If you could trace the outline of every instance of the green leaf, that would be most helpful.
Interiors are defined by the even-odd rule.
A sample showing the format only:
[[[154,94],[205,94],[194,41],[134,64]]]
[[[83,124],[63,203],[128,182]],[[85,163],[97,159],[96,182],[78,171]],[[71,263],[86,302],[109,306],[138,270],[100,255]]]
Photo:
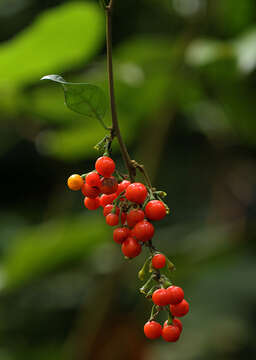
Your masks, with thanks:
[[[104,35],[104,16],[102,10],[95,4],[88,2],[75,1],[66,3],[43,12],[36,18],[34,22],[9,41],[0,44],[0,89],[3,88],[5,93],[10,88],[20,87],[37,81],[43,74],[61,72],[79,68],[93,57],[99,50],[103,43]]]
[[[106,98],[104,92],[97,86],[85,83],[76,83],[66,82],[61,76],[57,75],[47,75],[40,80],[50,80],[58,83],[62,85],[64,91],[65,99],[67,107],[74,111],[87,117],[94,118],[98,119],[106,130],[107,128],[103,121],[106,111]]]

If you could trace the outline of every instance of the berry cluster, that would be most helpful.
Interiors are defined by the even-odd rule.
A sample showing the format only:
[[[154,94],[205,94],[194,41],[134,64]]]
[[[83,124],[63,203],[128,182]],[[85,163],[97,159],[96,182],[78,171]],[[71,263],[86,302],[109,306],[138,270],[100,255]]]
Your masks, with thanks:
[[[173,270],[174,266],[166,256],[158,252],[151,242],[154,235],[155,229],[151,221],[157,221],[163,219],[169,211],[167,206],[162,199],[166,194],[156,190],[139,182],[131,182],[125,178],[115,173],[116,168],[115,163],[109,156],[103,156],[98,158],[95,164],[95,170],[82,176],[75,174],[68,178],[68,187],[72,190],[81,190],[84,196],[84,204],[87,209],[95,210],[102,206],[106,222],[110,226],[115,226],[113,233],[113,240],[117,243],[121,245],[121,250],[125,257],[129,259],[137,257],[141,252],[143,246],[148,247],[150,251],[150,255],[139,272],[139,278],[143,281],[148,269],[149,278],[140,290],[146,297],[153,301],[153,305],[150,320],[144,325],[144,332],[147,338],[152,339],[156,339],[162,335],[163,339],[169,342],[177,341],[182,330],[182,323],[174,317],[184,316],[189,311],[189,306],[184,297],[183,291],[180,287],[174,286],[164,272]],[[169,315],[167,320],[163,327],[154,320],[157,315],[162,310],[167,310]]]

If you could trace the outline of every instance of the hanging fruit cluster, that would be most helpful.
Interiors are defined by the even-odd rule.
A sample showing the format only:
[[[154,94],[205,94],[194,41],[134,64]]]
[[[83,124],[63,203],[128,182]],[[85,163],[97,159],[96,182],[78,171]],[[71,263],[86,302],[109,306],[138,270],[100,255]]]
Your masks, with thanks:
[[[150,186],[146,186],[139,182],[131,182],[117,172],[115,172],[116,168],[115,163],[109,156],[103,156],[97,159],[95,166],[95,170],[84,175],[74,174],[68,178],[68,187],[72,190],[81,190],[84,196],[84,204],[87,209],[91,210],[95,210],[102,206],[106,222],[110,226],[116,227],[113,231],[113,238],[115,242],[121,245],[121,250],[125,257],[129,259],[137,257],[141,252],[143,246],[149,248],[150,254],[143,266],[138,275],[141,280],[148,276],[147,280],[140,290],[143,294],[153,302],[153,305],[149,321],[145,324],[144,329],[145,336],[150,339],[155,339],[161,336],[165,341],[172,342],[177,341],[182,330],[182,324],[180,320],[175,318],[185,316],[189,310],[189,306],[186,300],[184,300],[184,294],[181,288],[173,285],[166,273],[174,270],[174,266],[169,259],[155,248],[152,243],[152,239],[154,235],[155,229],[151,221],[157,221],[162,219],[169,213],[169,209],[162,199],[166,194],[161,191],[157,191]],[[162,327],[154,318],[163,310],[168,312],[168,319]]]

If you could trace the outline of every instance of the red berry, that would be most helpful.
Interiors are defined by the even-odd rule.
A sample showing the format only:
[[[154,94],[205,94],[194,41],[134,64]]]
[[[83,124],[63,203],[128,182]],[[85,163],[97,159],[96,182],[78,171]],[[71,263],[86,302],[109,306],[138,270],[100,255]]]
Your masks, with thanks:
[[[130,230],[126,227],[119,227],[121,228],[116,228],[113,232],[113,238],[115,242],[120,244],[124,242],[129,235],[130,234]]]
[[[98,174],[94,171],[89,173],[88,173],[86,177],[86,183],[91,186],[96,187],[100,187],[101,182],[100,179],[101,181],[99,174]]]
[[[166,325],[168,326],[164,326],[162,330],[162,336],[165,341],[170,342],[175,342],[179,339],[180,335],[180,330],[177,326],[171,325]]]
[[[117,195],[118,195],[126,189],[131,183],[131,182],[127,180],[124,180],[118,184],[118,186]]]
[[[170,304],[175,305],[179,304],[184,298],[184,294],[183,289],[177,286],[171,286],[167,288],[167,290],[170,300]]]
[[[109,178],[105,178],[101,179],[101,183],[100,188],[101,193],[109,195],[114,193],[116,192],[118,188],[118,184],[117,180],[113,177],[107,177]]]
[[[189,305],[188,303],[184,298],[181,302],[176,305],[170,305],[170,310],[173,316],[180,317],[182,317],[186,315],[187,314],[189,310]]]
[[[98,197],[94,198],[85,197],[84,202],[85,207],[90,210],[96,210],[100,205],[100,201]]]
[[[125,212],[121,212],[121,223],[124,224],[125,224],[127,216]]]
[[[148,321],[144,326],[144,333],[147,338],[152,339],[150,340],[156,339],[160,337],[162,333],[162,327],[158,322],[154,321]]]
[[[115,205],[109,204],[105,206],[103,210],[103,214],[105,217],[112,212],[112,211],[114,207],[114,206]],[[118,215],[119,215],[120,211],[121,210],[117,207],[116,206],[115,211],[114,213]]]
[[[116,214],[110,213],[106,216],[105,220],[106,218],[106,223],[111,226],[114,226],[118,225],[119,221],[119,216]]]
[[[169,304],[168,294],[166,290],[167,289],[159,289],[155,290],[152,296],[152,300],[154,303],[155,304],[159,306],[165,306]]]
[[[166,213],[166,209],[165,206],[162,201],[156,200],[152,200],[148,202],[145,208],[145,213],[147,218],[151,220],[160,220],[165,217]]]
[[[172,320],[172,325],[178,327],[181,333],[183,329],[183,327],[182,323],[178,318],[177,320],[176,318]],[[164,324],[164,326],[168,326],[168,320],[166,320]]]
[[[145,200],[147,196],[147,190],[145,186],[141,183],[131,183],[126,189],[125,195],[128,200],[135,203],[142,204]]]
[[[100,197],[100,204],[103,208],[104,207],[109,204],[113,204],[112,203],[117,197],[117,195],[116,194],[112,194],[108,195],[104,194]]]
[[[136,223],[143,220],[144,218],[144,211],[139,209],[133,209],[129,211],[127,215],[127,223],[129,227],[134,227]]]
[[[81,189],[82,186],[84,182],[81,176],[77,174],[75,174],[71,175],[68,179],[67,184],[70,190],[76,191]]]
[[[106,177],[110,177],[113,173],[115,170],[115,163],[110,157],[106,156],[101,156],[103,157],[98,158],[95,164],[95,167],[98,173],[103,176]]]
[[[86,182],[84,185],[83,183],[81,190],[84,196],[91,198],[96,198],[100,193],[100,192],[99,188],[95,187],[93,187],[89,185]]]
[[[132,230],[132,233],[133,235],[137,240],[145,242],[151,240],[154,234],[154,227],[151,223],[146,220],[142,220],[136,224]]]
[[[152,261],[152,266],[156,269],[160,269],[164,267],[165,267],[166,261],[166,259],[164,255],[162,254],[157,254],[153,256]]]
[[[141,246],[134,238],[129,236],[123,243],[121,249],[124,255],[129,258],[133,258],[139,255],[141,251]]]

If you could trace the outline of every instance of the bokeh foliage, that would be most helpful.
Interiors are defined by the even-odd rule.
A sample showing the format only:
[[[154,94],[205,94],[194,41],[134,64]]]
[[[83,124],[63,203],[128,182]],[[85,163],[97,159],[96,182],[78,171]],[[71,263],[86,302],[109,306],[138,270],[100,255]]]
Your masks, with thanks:
[[[114,57],[117,103],[122,132],[133,157],[145,163],[157,187],[167,191],[171,215],[157,226],[155,242],[176,264],[175,280],[184,286],[192,311],[184,321],[185,332],[179,344],[172,346],[161,342],[149,343],[143,338],[142,327],[151,307],[137,291],[140,285],[136,273],[145,255],[135,261],[126,263],[111,240],[111,234],[99,213],[89,214],[83,208],[81,195],[67,191],[65,180],[73,172],[83,173],[91,169],[98,154],[93,146],[106,134],[99,122],[74,113],[64,106],[62,90],[56,85],[38,81],[46,74],[62,74],[68,81],[96,84],[107,94],[107,84],[104,37],[104,15],[97,1],[72,1],[0,0],[0,107],[2,188],[0,242],[1,265],[0,270],[0,360],[112,359],[177,359],[182,360],[255,358],[255,279],[256,268],[253,253],[255,249],[256,129],[255,118],[256,30],[256,5],[254,0],[163,0],[117,1],[114,16]],[[122,168],[118,146],[114,143],[113,156]],[[110,116],[108,108],[105,122],[110,125]]]

